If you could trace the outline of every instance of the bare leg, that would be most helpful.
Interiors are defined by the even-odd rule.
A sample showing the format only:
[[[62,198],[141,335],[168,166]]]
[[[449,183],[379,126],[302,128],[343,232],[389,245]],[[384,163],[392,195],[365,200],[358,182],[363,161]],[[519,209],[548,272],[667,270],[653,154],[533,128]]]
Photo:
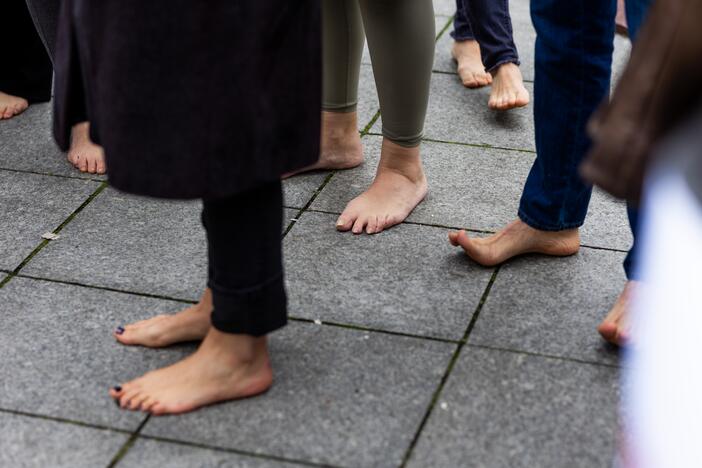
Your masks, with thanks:
[[[470,88],[479,88],[491,84],[493,79],[491,74],[486,72],[481,58],[480,47],[476,40],[468,40],[464,41],[454,41],[451,52],[454,59],[457,63],[457,71],[464,86]]]
[[[358,129],[357,112],[334,112],[322,111],[322,131],[319,161],[313,165],[283,176],[285,178],[305,172],[316,170],[337,170],[348,169],[359,166],[364,161],[363,150]]]
[[[75,125],[72,129],[71,144],[67,157],[69,162],[82,172],[97,174],[105,174],[106,168],[104,154],[102,148],[91,141],[89,135],[89,122],[84,122]]]
[[[598,331],[606,341],[619,346],[622,346],[628,343],[630,339],[629,333],[630,325],[629,314],[632,298],[636,291],[640,286],[638,281],[628,281],[619,297],[608,314],[598,327]]]
[[[422,168],[419,150],[418,146],[409,148],[398,145],[385,138],[382,145],[381,157],[375,179],[369,188],[361,195],[349,202],[347,206],[337,221],[337,229],[342,232],[351,230],[355,234],[365,233],[370,234],[379,233],[386,229],[402,222],[423,199],[427,193],[427,182]]]
[[[523,83],[522,75],[518,66],[513,63],[505,63],[492,72],[493,78],[492,89],[489,100],[488,105],[491,109],[500,110],[508,110],[514,108],[526,106],[530,101],[530,96]]]
[[[114,333],[116,340],[125,345],[137,345],[155,348],[168,346],[180,342],[202,340],[206,335],[211,325],[210,318],[213,309],[211,289],[207,288],[201,297],[200,302],[173,315],[161,315],[117,328]]]
[[[465,231],[449,233],[449,240],[452,245],[462,247],[468,256],[479,264],[486,266],[494,266],[520,254],[535,253],[556,256],[568,256],[577,253],[580,245],[580,241],[578,229],[573,229],[561,231],[540,231],[529,226],[521,220],[515,220],[502,230],[493,235],[486,238],[469,238]]]
[[[146,374],[139,378],[113,388],[109,392],[112,398],[117,400],[122,408],[148,412],[156,415],[185,413],[210,404],[254,396],[264,392],[272,385],[272,374],[267,347],[266,337],[254,337],[247,335],[229,334],[210,328],[203,342],[194,354],[175,364]]]
[[[0,120],[8,119],[18,115],[28,108],[29,105],[26,99],[0,92]]]

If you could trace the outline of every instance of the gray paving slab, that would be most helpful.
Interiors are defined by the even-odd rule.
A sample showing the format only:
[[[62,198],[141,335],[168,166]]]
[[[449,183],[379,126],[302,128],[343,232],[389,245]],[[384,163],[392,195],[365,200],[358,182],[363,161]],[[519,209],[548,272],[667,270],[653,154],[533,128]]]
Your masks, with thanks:
[[[415,448],[409,467],[584,467],[611,467],[617,438],[617,413],[618,380],[616,369],[498,351],[464,348],[462,353]]]
[[[128,434],[96,429],[48,420],[0,412],[0,466],[11,468],[49,467],[56,468],[91,468],[108,465],[111,459],[128,439]]]
[[[440,16],[452,16],[455,11],[455,0],[433,0],[434,10],[435,15]]]
[[[430,188],[426,200],[415,209],[408,219],[414,222],[489,231],[496,231],[517,217],[519,202],[524,183],[535,156],[531,153],[430,142],[423,142],[423,159]],[[626,215],[625,204],[596,190],[592,199],[587,219],[581,231],[582,242],[586,245],[623,250],[630,248],[632,238]],[[340,213],[349,201],[362,192],[373,181],[380,151],[381,137],[369,136],[364,139],[366,161],[363,166],[348,171],[338,172],[310,207],[315,209]]]
[[[493,111],[487,107],[490,89],[486,88],[467,90],[460,82],[457,75],[434,73],[432,79],[429,108],[425,124],[425,138],[442,141],[455,142],[534,151],[534,129],[532,116],[533,112],[531,103],[526,107],[505,112]],[[372,129],[373,133],[380,133],[381,123],[377,122]],[[533,87],[531,83],[525,83],[526,88],[533,94]]]
[[[285,262],[291,316],[357,325],[377,329],[451,339],[460,339],[468,325],[492,274],[492,269],[481,267],[467,260],[466,256],[456,251],[447,242],[447,229],[404,224],[373,236],[337,232],[334,227],[336,215],[307,212],[285,239]]]
[[[138,377],[148,370],[165,366],[182,358],[193,347],[183,346],[165,350],[149,350],[118,345],[111,334],[116,326],[183,308],[183,304],[94,289],[15,277],[0,290],[0,300],[3,312],[0,319],[0,408],[28,412],[127,430],[135,430],[144,417],[140,414],[119,410],[107,393],[110,387],[124,381]]]
[[[20,115],[11,119],[0,121],[0,168],[20,170],[82,178],[89,178],[103,180],[107,177],[93,174],[83,174],[67,162],[65,153],[61,152],[53,139],[52,133],[52,103],[33,104]]]
[[[292,468],[302,466],[298,464],[281,462],[269,459],[240,455],[223,451],[206,449],[143,438],[139,438],[119,463],[120,468],[190,468],[194,467],[203,468]]]
[[[348,466],[398,466],[420,422],[454,350],[453,344],[305,323],[293,323],[271,338],[271,353],[277,381],[269,392],[259,397],[206,408],[183,416],[152,418],[144,427],[143,434],[308,461]]]
[[[124,194],[108,188],[80,213],[62,232],[62,238],[43,249],[22,271],[31,275],[71,281],[85,284],[191,300],[198,300],[206,281],[206,245],[205,234],[200,222],[201,204],[196,201],[185,202],[148,199]]]
[[[329,174],[329,171],[317,171],[309,173],[302,174],[291,177],[283,181],[284,195],[284,205],[290,207],[299,208],[303,208],[313,196],[315,192],[321,185]]]
[[[99,182],[75,179],[70,179],[0,170],[0,244],[0,268],[12,270],[42,242],[42,235],[55,229],[100,186]]]
[[[616,350],[606,345],[595,329],[614,303],[626,282],[621,264],[624,257],[622,253],[584,248],[577,255],[567,258],[552,258],[529,256],[506,263],[500,271],[469,339],[470,343],[565,357],[617,365],[618,357]]]

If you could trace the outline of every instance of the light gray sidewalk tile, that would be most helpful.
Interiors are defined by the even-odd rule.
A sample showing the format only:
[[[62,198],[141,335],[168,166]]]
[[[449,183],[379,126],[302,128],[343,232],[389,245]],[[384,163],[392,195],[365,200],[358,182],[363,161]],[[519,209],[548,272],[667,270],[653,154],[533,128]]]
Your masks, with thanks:
[[[297,464],[281,462],[269,459],[253,457],[177,444],[149,439],[139,438],[119,463],[120,468],[191,468],[195,467],[202,468],[293,468],[301,466]]]
[[[92,468],[108,465],[113,457],[128,438],[128,434],[124,434],[105,430],[101,430],[48,420],[0,412],[0,466],[10,468]]]
[[[271,390],[259,397],[214,406],[181,416],[152,418],[144,427],[143,434],[308,461],[352,466],[398,466],[420,422],[453,352],[454,345],[438,342],[310,324],[293,323],[271,338],[271,353],[276,380]]]
[[[487,106],[490,91],[489,87],[471,90],[465,88],[456,75],[435,73],[432,77],[431,91],[428,114],[425,123],[425,138],[442,141],[465,143],[531,151],[535,150],[534,139],[533,111],[531,103],[525,107],[504,112],[491,110]],[[525,83],[526,88],[533,94],[532,83]],[[377,122],[372,131],[376,134],[381,126]]]
[[[611,308],[624,286],[625,278],[621,264],[625,254],[584,248],[577,255],[566,258],[553,258],[530,256],[508,262],[500,271],[469,339],[470,343],[612,364],[619,362],[617,352],[605,343],[595,329]]]
[[[410,462],[409,467],[552,467],[611,467],[617,437],[617,407],[618,385],[616,369],[531,356],[468,347],[464,349],[418,442]]]
[[[310,173],[302,174],[291,177],[283,181],[284,193],[284,205],[288,207],[299,208],[303,208],[309,201],[328,175],[329,171],[316,171]]]
[[[0,170],[0,243],[0,268],[12,270],[42,242],[42,235],[55,229],[99,187],[99,182],[69,179]]]
[[[435,15],[440,16],[452,16],[455,11],[455,0],[433,0],[434,7],[434,11]]]
[[[374,236],[337,232],[334,226],[336,215],[307,212],[285,240],[286,271],[291,315],[398,332],[458,340],[462,337],[487,285],[493,270],[475,265],[468,261],[466,256],[452,248],[447,241],[447,231],[439,228],[404,224]]]
[[[110,387],[141,375],[146,371],[170,364],[182,357],[190,348],[182,347],[166,350],[149,350],[119,345],[111,335],[116,326],[184,308],[183,304],[94,289],[14,277],[0,292],[0,302],[3,312],[0,319],[0,408],[29,412],[133,431],[144,418],[143,414],[119,410],[107,393]]]
[[[52,103],[32,104],[25,112],[11,119],[0,121],[0,168],[20,170],[82,178],[89,178],[103,180],[107,177],[93,174],[84,174],[74,168],[66,159],[66,154],[60,151],[52,136]]]
[[[27,274],[137,292],[154,294],[197,301],[205,285],[207,260],[205,234],[200,221],[201,203],[196,201],[185,202],[150,199],[124,194],[108,188],[64,229],[60,241],[51,244],[41,251],[23,272]]]
[[[497,231],[516,218],[523,186],[535,156],[530,153],[430,142],[424,142],[422,146],[423,160],[429,184],[429,195],[413,212],[407,220],[414,222],[489,231]],[[626,217],[625,205],[595,190],[586,221],[580,233],[583,244],[592,246],[625,250],[631,245],[631,233]],[[340,213],[349,201],[364,191],[373,180],[380,151],[381,137],[369,136],[363,140],[367,160],[362,167],[337,173],[310,207],[315,209]]]

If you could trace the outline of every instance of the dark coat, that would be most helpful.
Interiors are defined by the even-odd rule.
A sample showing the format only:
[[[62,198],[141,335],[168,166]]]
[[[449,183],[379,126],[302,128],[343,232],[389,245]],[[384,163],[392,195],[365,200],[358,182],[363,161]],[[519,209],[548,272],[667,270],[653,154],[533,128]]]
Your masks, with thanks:
[[[231,195],[279,178],[281,174],[314,163],[318,157],[320,132],[321,67],[319,0],[63,0],[57,45],[54,134],[60,147],[67,150],[71,125],[87,119],[91,122],[91,137],[105,149],[110,184],[119,189],[136,194],[169,198],[215,198]]]

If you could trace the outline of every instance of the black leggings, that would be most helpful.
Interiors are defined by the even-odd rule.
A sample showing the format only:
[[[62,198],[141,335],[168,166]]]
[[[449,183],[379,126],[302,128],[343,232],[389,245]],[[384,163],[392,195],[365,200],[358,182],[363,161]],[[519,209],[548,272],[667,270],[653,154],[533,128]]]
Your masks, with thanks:
[[[287,301],[285,292],[282,259],[282,190],[280,181],[276,181],[252,190],[222,199],[203,201],[202,221],[207,232],[208,250],[208,286],[212,289],[214,308],[212,315],[212,325],[220,331],[228,333],[263,336],[287,324]]]
[[[2,5],[3,29],[3,38],[0,42],[0,57],[2,57],[2,66],[0,70],[0,91],[25,99],[31,103],[50,100],[53,71],[51,61],[36,29],[24,0],[3,0]]]

